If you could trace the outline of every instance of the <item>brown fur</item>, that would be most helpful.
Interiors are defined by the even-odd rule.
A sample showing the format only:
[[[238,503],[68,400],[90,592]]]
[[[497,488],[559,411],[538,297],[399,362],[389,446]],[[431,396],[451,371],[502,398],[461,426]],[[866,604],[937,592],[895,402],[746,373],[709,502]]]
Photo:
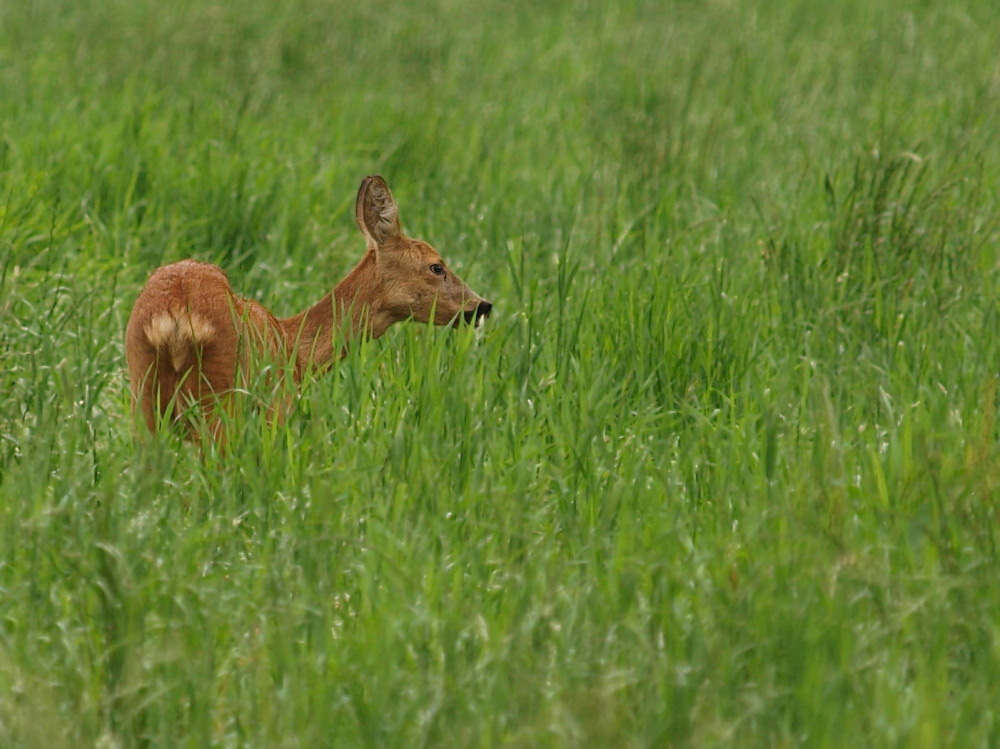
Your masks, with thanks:
[[[251,371],[261,358],[288,365],[297,383],[307,370],[325,370],[340,352],[335,350],[335,339],[341,328],[348,340],[364,334],[377,339],[393,323],[407,319],[429,322],[433,310],[435,324],[443,325],[488,315],[491,307],[445,266],[439,254],[427,243],[404,236],[400,228],[396,203],[382,177],[368,177],[361,184],[356,205],[356,221],[366,240],[367,251],[356,267],[328,294],[304,312],[281,320],[259,303],[235,295],[224,272],[216,266],[187,259],[156,269],[137,298],[126,329],[126,353],[134,407],[143,417],[148,428],[155,431],[157,420],[169,414],[175,423],[191,405],[206,415],[213,435],[220,438],[219,419],[212,417],[220,397],[248,384]],[[444,275],[433,272],[432,266],[441,266]]]

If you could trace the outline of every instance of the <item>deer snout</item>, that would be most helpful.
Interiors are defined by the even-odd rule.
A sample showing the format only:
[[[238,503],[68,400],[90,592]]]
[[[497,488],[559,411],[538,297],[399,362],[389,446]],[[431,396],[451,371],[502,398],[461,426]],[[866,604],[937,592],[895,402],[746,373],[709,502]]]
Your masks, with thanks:
[[[492,305],[489,301],[481,300],[475,307],[465,311],[463,315],[466,322],[471,323],[479,324],[482,320],[490,315],[492,309]]]

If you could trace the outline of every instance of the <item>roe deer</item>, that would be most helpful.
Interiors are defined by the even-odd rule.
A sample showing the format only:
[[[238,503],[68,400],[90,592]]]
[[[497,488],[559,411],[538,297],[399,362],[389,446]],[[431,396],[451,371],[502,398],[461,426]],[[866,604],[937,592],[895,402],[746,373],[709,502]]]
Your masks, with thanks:
[[[377,175],[364,178],[356,199],[355,218],[368,247],[361,261],[333,290],[305,312],[281,320],[258,302],[235,295],[224,272],[216,266],[188,259],[160,267],[150,277],[135,302],[126,330],[126,353],[134,410],[141,412],[149,429],[155,431],[158,419],[168,416],[176,424],[189,406],[196,406],[206,416],[214,439],[221,439],[220,420],[211,414],[219,399],[245,382],[255,353],[289,368],[297,384],[307,370],[325,370],[340,352],[333,349],[340,329],[348,340],[360,336],[380,337],[392,323],[406,319],[442,325],[479,322],[491,313],[492,305],[473,292],[446,264],[430,245],[402,234],[396,203],[385,181]]]

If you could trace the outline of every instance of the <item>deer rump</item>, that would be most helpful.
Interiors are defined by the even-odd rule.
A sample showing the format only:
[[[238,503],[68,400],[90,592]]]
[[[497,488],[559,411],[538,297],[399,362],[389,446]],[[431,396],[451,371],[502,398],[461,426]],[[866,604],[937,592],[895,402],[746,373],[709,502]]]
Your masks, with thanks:
[[[185,421],[184,416],[193,407],[206,416],[212,416],[221,396],[229,394],[239,385],[245,387],[254,357],[269,357],[279,364],[286,353],[278,321],[260,304],[235,296],[224,272],[216,266],[191,260],[184,260],[158,269],[150,278],[139,297],[126,331],[129,376],[134,404],[143,413],[148,429],[155,430],[158,419],[168,417],[173,424]]]

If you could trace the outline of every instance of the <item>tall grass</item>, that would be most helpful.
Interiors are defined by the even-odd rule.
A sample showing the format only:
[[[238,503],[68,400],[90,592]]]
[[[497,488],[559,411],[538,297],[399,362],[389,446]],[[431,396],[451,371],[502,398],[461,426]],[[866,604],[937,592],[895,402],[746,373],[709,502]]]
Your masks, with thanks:
[[[1000,744],[997,363],[999,28],[990,2],[619,2],[355,4],[324,0],[90,4],[45,0],[0,6],[0,746],[634,745],[986,746]],[[357,347],[327,376],[307,383],[289,420],[274,426],[253,409],[230,423],[230,449],[203,453],[167,434],[133,444],[123,357],[124,322],[142,282],[157,264],[189,256],[222,264],[237,289],[288,315],[318,299],[354,264],[364,247],[350,217],[356,186],[370,172],[387,176],[409,232],[435,244],[470,285],[496,304],[484,332],[404,325]]]

